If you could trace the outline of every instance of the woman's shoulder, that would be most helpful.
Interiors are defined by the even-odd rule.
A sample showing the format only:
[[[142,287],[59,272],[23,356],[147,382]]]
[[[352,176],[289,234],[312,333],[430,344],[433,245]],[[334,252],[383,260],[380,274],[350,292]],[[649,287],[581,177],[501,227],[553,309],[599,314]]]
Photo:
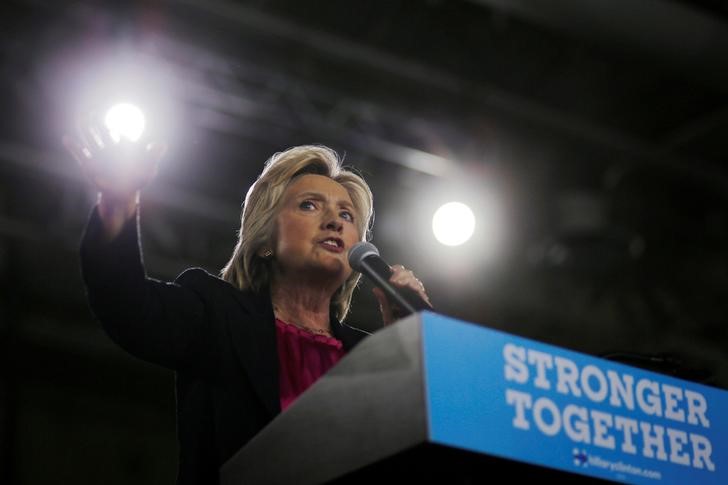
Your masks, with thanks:
[[[256,292],[249,289],[242,290],[223,279],[199,267],[184,270],[176,279],[174,283],[194,292],[204,304],[212,320],[223,317],[223,321],[245,319],[264,322],[274,320],[271,300],[267,290]]]
[[[191,268],[188,268],[178,275],[174,282],[186,286],[199,284],[216,285],[220,286],[225,285],[231,286],[229,283],[219,277],[212,274],[200,267],[195,267]]]
[[[193,267],[185,270],[177,276],[174,282],[182,286],[188,287],[192,289],[205,290],[233,291],[240,292],[240,290],[227,281],[218,276],[213,274],[202,268],[198,267]],[[244,290],[242,293],[246,293]]]
[[[221,296],[222,294],[233,296],[236,300],[249,301],[253,303],[260,299],[260,295],[249,290],[241,290],[219,276],[215,275],[200,267],[193,267],[185,270],[175,279],[174,283],[192,290],[200,294],[210,296]]]

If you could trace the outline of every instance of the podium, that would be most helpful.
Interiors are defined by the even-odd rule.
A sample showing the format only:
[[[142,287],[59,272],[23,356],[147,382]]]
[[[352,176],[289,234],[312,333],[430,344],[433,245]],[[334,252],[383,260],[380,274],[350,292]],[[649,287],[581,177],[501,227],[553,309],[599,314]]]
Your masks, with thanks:
[[[709,484],[728,483],[728,392],[608,361],[424,311],[407,318],[366,338],[351,352],[220,468],[222,485],[257,484],[375,483],[382,480],[400,480],[404,483],[499,483],[505,480],[555,481],[559,483],[694,483]]]

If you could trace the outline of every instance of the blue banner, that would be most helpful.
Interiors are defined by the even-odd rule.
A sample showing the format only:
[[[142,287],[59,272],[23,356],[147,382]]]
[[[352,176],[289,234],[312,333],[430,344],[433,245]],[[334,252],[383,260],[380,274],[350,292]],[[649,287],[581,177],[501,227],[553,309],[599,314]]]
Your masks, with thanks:
[[[437,443],[605,479],[636,484],[728,484],[728,392],[563,349],[430,313],[423,313],[423,345],[430,439]]]

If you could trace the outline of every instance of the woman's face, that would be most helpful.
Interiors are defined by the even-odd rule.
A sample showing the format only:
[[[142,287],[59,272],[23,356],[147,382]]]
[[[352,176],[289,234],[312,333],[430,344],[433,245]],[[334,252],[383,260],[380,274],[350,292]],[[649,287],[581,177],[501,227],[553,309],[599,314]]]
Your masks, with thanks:
[[[301,278],[328,284],[332,280],[337,287],[344,283],[352,271],[348,262],[348,250],[360,239],[356,225],[354,207],[347,191],[341,184],[325,176],[311,174],[301,176],[288,186],[283,196],[281,208],[277,216],[276,225],[275,257],[280,276]]]

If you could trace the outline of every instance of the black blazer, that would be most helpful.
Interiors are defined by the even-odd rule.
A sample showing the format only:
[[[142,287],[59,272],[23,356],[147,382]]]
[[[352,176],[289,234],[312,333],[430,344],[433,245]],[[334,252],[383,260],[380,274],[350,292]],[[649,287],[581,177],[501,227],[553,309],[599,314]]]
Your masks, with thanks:
[[[258,293],[238,290],[228,283],[198,268],[186,270],[171,284],[146,277],[139,242],[138,217],[128,223],[114,241],[105,244],[101,238],[101,222],[95,208],[89,220],[81,245],[81,266],[91,309],[112,339],[127,351],[140,358],[176,370],[177,431],[180,448],[178,484],[214,484],[219,482],[219,467],[235,453],[280,412],[277,345],[272,305],[268,290]],[[341,323],[331,317],[331,329],[347,351],[353,348],[367,333]]]

